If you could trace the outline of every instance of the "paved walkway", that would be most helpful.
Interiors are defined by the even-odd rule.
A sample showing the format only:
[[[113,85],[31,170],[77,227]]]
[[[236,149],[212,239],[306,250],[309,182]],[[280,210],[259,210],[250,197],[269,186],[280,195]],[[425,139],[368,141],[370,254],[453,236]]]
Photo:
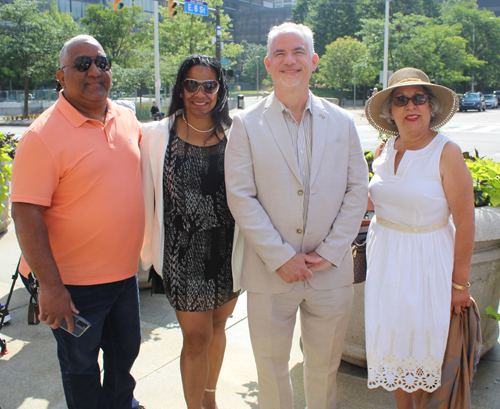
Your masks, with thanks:
[[[1,331],[2,337],[7,340],[9,353],[0,358],[0,408],[5,409],[64,409],[65,405],[56,355],[56,344],[47,325],[28,326],[26,322],[28,294],[19,280],[16,285],[10,308],[12,319]],[[149,290],[142,290],[140,294],[141,302],[143,339],[140,354],[132,371],[137,381],[136,397],[149,409],[185,409],[179,367],[179,355],[182,343],[182,336],[173,310],[162,295],[150,296]],[[227,326],[227,349],[218,387],[219,409],[259,409],[257,377],[248,332],[246,309],[246,297],[244,293],[238,301],[236,309]],[[387,409],[396,407],[392,394],[380,389],[368,390],[366,386],[366,370],[342,361],[338,378],[338,409]],[[473,385],[473,409],[500,409],[500,342],[493,349],[480,361]],[[19,255],[19,249],[13,227],[0,237],[0,302],[5,302],[12,283],[11,276],[15,269]],[[303,409],[305,405],[302,382],[303,358],[299,347],[298,330],[295,335],[290,363],[294,392],[295,409]]]

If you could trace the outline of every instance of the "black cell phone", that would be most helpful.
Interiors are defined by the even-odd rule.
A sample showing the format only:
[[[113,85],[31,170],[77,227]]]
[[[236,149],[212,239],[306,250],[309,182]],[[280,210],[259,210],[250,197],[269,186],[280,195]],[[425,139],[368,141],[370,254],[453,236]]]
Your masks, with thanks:
[[[78,315],[77,315],[73,313],[74,324],[74,328],[72,333],[71,334],[76,337],[80,337],[90,326],[91,324],[86,320]],[[69,333],[67,323],[65,319],[63,319],[63,320],[60,327],[61,328]]]

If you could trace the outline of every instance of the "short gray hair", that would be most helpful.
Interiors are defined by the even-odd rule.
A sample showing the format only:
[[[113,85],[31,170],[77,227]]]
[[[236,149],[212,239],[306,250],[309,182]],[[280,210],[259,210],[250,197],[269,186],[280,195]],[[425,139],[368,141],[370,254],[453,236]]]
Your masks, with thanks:
[[[273,26],[270,31],[268,35],[267,46],[268,50],[267,53],[267,57],[270,58],[271,56],[271,45],[277,35],[283,33],[296,32],[302,35],[305,39],[309,49],[311,58],[314,56],[314,44],[313,33],[310,28],[304,25],[290,22],[286,22],[278,26]]]
[[[397,88],[395,88],[389,95],[383,103],[381,107],[381,111],[380,118],[385,119],[389,124],[393,125],[394,121],[391,119],[392,115],[392,105],[391,105],[393,94]],[[429,103],[431,110],[431,122],[437,114],[441,112],[442,108],[437,100],[430,91],[427,87],[423,86],[425,92],[428,96]]]
[[[87,42],[92,43],[102,48],[102,47],[98,41],[93,37],[89,35],[77,35],[66,42],[63,46],[60,53],[60,67],[62,67],[66,58],[67,58],[69,48],[74,44],[80,42]]]

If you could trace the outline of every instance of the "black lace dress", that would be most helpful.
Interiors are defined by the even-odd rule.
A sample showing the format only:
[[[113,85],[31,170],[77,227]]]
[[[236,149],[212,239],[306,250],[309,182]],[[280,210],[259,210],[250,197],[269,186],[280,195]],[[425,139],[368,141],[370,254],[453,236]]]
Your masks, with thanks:
[[[176,310],[189,312],[214,310],[238,296],[239,292],[234,292],[231,265],[232,246],[234,231],[234,221],[227,204],[224,177],[224,154],[227,141],[225,137],[217,144],[204,147],[192,145],[184,141],[176,135],[175,130],[171,130],[170,141],[165,157],[163,174],[165,235],[164,248],[163,281],[167,297],[170,303]]]

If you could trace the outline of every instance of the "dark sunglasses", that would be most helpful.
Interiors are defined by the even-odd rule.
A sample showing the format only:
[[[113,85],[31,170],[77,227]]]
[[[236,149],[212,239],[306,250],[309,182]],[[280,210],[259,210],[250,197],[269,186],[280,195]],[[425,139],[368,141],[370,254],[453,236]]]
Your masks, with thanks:
[[[185,79],[183,82],[183,86],[186,91],[192,93],[197,93],[201,87],[204,93],[209,94],[214,94],[218,92],[219,88],[219,83],[214,80],[200,81],[192,79]]]
[[[94,58],[87,56],[80,56],[75,59],[73,63],[64,66],[59,69],[61,70],[65,68],[74,64],[77,71],[84,72],[88,71],[93,62],[101,71],[109,71],[111,68],[111,60],[109,57],[101,56],[97,56]]]
[[[410,100],[412,101],[414,105],[423,105],[428,99],[428,95],[424,94],[417,94],[410,98],[403,96],[393,97],[392,101],[396,106],[401,107],[406,106]]]

